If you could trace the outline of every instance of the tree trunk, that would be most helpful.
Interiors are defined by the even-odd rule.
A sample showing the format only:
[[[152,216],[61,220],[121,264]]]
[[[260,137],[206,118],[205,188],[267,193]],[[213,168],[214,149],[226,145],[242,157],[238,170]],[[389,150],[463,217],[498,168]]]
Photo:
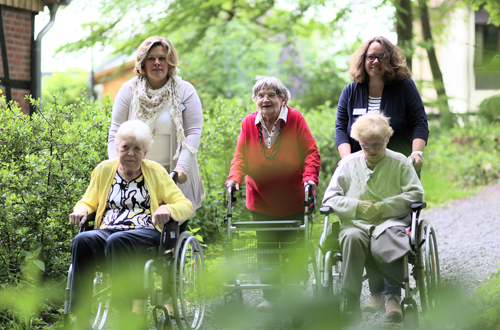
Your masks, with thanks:
[[[431,31],[429,15],[426,0],[418,0],[422,28],[423,38],[426,48],[433,77],[433,83],[438,97],[437,102],[438,108],[440,112],[440,123],[442,128],[451,128],[454,124],[454,118],[449,108],[448,99],[444,85],[443,77],[440,69],[435,50]]]
[[[413,39],[413,19],[412,4],[411,0],[394,0],[394,3],[396,11],[396,29],[398,40],[398,45],[404,52],[406,56],[407,65],[411,72],[412,66],[412,58],[414,49],[412,41]]]

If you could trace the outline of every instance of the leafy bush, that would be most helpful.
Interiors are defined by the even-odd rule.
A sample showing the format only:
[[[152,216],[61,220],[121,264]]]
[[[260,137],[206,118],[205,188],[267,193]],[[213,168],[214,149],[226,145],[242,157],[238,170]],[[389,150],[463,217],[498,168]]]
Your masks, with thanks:
[[[480,103],[478,112],[480,116],[482,116],[486,121],[487,122],[500,122],[500,95],[495,95],[493,96],[485,99]]]
[[[60,103],[60,96],[55,96],[53,102],[45,105],[43,111],[36,112],[31,116],[22,113],[20,108],[14,103],[7,104],[3,95],[0,99],[0,166],[0,215],[0,284],[2,288],[21,288],[30,292],[38,290],[36,277],[28,275],[27,270],[35,268],[42,273],[40,281],[64,279],[69,263],[69,245],[76,229],[70,226],[68,216],[76,201],[80,199],[88,185],[91,171],[101,161],[107,158],[106,138],[109,126],[111,104],[109,100],[104,103],[79,100],[76,104],[67,106]],[[39,107],[38,102],[31,101],[35,106]],[[78,117],[76,111],[81,113]]]
[[[456,126],[448,132],[442,132],[435,140],[431,142],[426,150],[425,167],[425,171],[437,171],[448,178],[450,182],[460,186],[466,186],[471,187],[489,184],[497,182],[500,177],[500,125],[496,124],[470,123],[463,127]]]
[[[206,196],[202,203],[201,208],[197,210],[197,216],[190,220],[190,227],[202,227],[201,234],[210,241],[215,239],[216,230],[215,225],[215,211],[218,201],[225,198],[225,190],[224,185],[229,174],[230,164],[234,154],[241,127],[242,120],[248,114],[254,111],[249,103],[237,98],[233,99],[227,99],[217,98],[212,105],[205,107],[204,116],[203,132],[200,149],[198,155],[198,159],[203,180],[206,192]],[[245,198],[244,194],[245,190],[244,185],[238,194],[239,196],[239,202],[235,204],[235,211],[243,214],[247,214],[244,209],[245,203]],[[224,203],[220,202],[218,208],[218,218],[221,219],[226,210]]]

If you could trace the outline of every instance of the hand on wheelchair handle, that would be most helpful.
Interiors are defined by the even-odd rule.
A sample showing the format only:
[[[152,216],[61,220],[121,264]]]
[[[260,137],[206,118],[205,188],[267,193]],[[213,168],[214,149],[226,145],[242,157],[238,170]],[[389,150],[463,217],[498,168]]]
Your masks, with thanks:
[[[170,219],[171,213],[169,209],[164,205],[161,205],[156,211],[153,215],[152,217],[152,221],[153,225],[162,225],[169,221]]]
[[[414,166],[412,167],[414,167],[416,171],[420,171],[423,166],[423,161],[421,157],[417,154],[413,154],[408,157],[409,164]]]
[[[186,182],[187,180],[187,173],[183,170],[179,168],[176,168],[172,171],[177,172],[178,176],[177,177],[177,181],[176,183],[182,184]]]
[[[84,207],[82,208],[81,208],[76,211],[72,212],[69,216],[69,218],[71,225],[77,225],[80,227],[84,224],[87,218],[88,214],[88,210]]]

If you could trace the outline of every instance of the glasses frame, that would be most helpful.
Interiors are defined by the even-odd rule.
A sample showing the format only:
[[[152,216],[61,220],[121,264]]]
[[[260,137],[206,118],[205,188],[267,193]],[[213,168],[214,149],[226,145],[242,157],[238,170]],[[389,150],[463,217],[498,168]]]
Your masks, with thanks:
[[[364,58],[369,62],[373,62],[377,59],[378,59],[380,63],[385,62],[388,58],[389,57],[385,55],[387,54],[378,55],[372,54],[364,54]],[[375,58],[372,60],[371,60],[367,57],[372,56]]]
[[[359,143],[362,148],[365,149],[369,149],[373,147],[374,149],[378,149],[382,147],[384,144],[384,142],[376,142],[374,143]]]
[[[279,93],[272,93],[266,94],[262,93],[258,93],[257,92],[256,97],[259,100],[263,100],[267,97],[269,100],[273,100],[282,95],[278,94]],[[259,95],[263,95],[262,97]],[[274,96],[271,96],[272,95]]]

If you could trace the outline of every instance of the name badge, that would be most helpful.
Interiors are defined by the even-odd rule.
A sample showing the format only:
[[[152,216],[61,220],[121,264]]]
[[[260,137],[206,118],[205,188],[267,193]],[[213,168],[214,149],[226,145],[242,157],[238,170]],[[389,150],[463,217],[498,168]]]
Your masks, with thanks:
[[[353,115],[362,115],[366,114],[367,110],[366,108],[354,108],[353,111]]]

